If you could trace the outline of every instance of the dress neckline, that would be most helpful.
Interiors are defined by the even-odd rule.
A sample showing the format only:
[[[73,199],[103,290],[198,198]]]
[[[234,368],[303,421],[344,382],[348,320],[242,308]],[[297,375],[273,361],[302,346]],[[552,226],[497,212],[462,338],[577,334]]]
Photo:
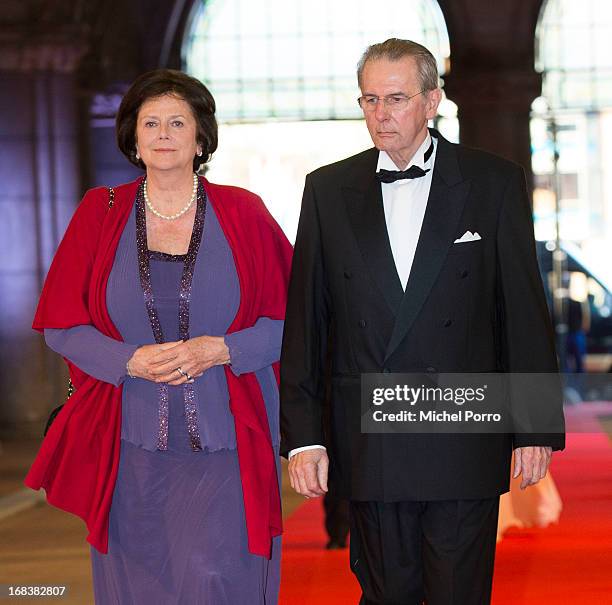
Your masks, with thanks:
[[[168,262],[184,262],[187,254],[171,254],[159,251],[151,250],[149,248],[148,253],[150,259],[153,260]]]

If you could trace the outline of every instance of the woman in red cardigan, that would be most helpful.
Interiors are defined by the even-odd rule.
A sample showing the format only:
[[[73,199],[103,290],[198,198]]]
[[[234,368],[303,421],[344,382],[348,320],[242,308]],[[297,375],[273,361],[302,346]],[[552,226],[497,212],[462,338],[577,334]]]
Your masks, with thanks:
[[[89,529],[96,603],[136,603],[269,604],[278,602],[281,520],[278,475],[278,363],[292,248],[258,196],[240,188],[214,185],[195,173],[217,148],[215,104],[210,92],[198,81],[178,71],[157,70],[139,77],[125,95],[117,116],[118,145],[129,160],[144,169],[146,175],[127,185],[89,190],[78,207],[50,267],[33,325],[43,333],[48,344],[66,359],[75,391],[55,420],[25,481],[32,489],[45,488],[49,503],[83,517]]]

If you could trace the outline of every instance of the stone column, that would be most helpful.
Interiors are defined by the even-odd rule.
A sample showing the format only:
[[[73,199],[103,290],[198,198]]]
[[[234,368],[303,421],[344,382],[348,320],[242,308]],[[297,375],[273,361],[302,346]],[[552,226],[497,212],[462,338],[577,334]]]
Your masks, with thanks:
[[[461,141],[467,145],[490,151],[521,164],[525,170],[529,186],[532,187],[530,130],[530,111],[533,100],[541,94],[541,76],[534,68],[535,34],[543,0],[507,0],[501,3],[488,0],[438,0],[447,24],[451,44],[450,71],[445,77],[447,96],[458,105]]]
[[[487,150],[512,160],[522,165],[525,170],[529,186],[532,187],[530,124],[531,105],[534,99],[541,94],[541,75],[532,69],[518,69],[510,67],[500,67],[488,69],[474,66],[457,67],[453,66],[451,73],[444,77],[446,93],[458,106],[461,142],[467,145]]]
[[[49,409],[60,403],[65,395],[65,387],[60,368],[61,360],[46,349],[41,337],[31,330],[31,324],[42,283],[54,252],[73,212],[81,190],[78,150],[78,119],[73,70],[83,50],[71,44],[47,43],[27,43],[20,39],[13,44],[5,42],[0,48],[0,130],[3,134],[0,149],[0,180],[4,188],[0,201],[0,308],[0,435],[39,435]]]

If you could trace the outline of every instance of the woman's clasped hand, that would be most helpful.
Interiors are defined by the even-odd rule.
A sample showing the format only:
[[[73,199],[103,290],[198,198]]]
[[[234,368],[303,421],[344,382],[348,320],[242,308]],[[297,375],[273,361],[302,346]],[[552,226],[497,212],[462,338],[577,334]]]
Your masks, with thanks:
[[[203,335],[184,341],[177,341],[151,345],[145,345],[137,349],[132,357],[128,362],[128,371],[131,376],[148,380],[159,383],[167,383],[173,386],[189,383],[202,376],[205,371],[214,366],[227,364],[230,360],[229,350],[223,337]]]

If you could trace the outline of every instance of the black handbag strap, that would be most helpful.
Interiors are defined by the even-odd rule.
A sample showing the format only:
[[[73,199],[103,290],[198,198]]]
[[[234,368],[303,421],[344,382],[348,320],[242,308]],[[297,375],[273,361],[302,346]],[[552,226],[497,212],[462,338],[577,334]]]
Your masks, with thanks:
[[[108,188],[109,194],[108,208],[109,210],[114,206],[115,193],[114,189],[111,187]],[[67,396],[66,399],[69,399],[75,391],[75,388],[70,378],[69,377],[68,382]]]

